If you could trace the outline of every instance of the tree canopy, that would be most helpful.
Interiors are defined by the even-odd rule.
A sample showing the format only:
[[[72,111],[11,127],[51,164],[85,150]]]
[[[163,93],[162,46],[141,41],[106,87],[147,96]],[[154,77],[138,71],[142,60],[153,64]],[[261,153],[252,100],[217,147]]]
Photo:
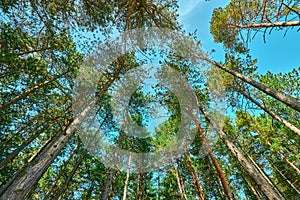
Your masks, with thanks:
[[[215,42],[223,44],[226,55],[222,62],[212,59],[210,54],[202,50],[201,43],[194,33],[186,33],[179,19],[178,1],[174,0],[119,0],[115,1],[91,0],[67,1],[5,0],[0,2],[0,198],[1,199],[164,199],[294,199],[300,196],[300,67],[285,73],[259,73],[257,59],[252,57],[247,44],[261,32],[263,38],[277,30],[287,31],[292,28],[299,29],[300,15],[299,1],[283,0],[268,0],[250,1],[232,0],[225,8],[215,8],[210,23],[210,30]],[[149,79],[145,78],[159,65],[157,77]],[[148,170],[136,170],[138,166],[145,166]],[[180,132],[193,133],[192,138]],[[148,66],[146,71],[141,70],[140,66]],[[118,106],[127,107],[121,112]],[[119,34],[115,40],[109,40]]]

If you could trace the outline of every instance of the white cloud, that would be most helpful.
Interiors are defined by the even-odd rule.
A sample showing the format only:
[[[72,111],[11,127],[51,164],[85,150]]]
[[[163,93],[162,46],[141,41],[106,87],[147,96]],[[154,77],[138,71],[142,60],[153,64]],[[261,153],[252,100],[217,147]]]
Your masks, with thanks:
[[[205,0],[179,0],[179,10],[178,8],[179,17],[181,18],[190,13],[196,8],[198,4],[204,1]]]

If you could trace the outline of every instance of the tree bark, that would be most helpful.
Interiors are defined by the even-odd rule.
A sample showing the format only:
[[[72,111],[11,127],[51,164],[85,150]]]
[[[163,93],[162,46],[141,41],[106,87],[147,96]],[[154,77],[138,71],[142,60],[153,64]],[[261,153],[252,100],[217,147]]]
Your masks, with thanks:
[[[180,193],[181,199],[188,200],[188,199],[182,186],[179,176],[178,169],[176,163],[174,163],[174,168],[177,181],[177,183]]]
[[[202,140],[209,155],[216,169],[223,186],[227,196],[230,200],[234,200],[235,199],[233,194],[229,186],[229,184],[224,174],[215,157],[212,152],[204,135],[203,132],[202,128],[195,116],[194,117],[193,113],[190,113],[195,123],[196,123],[197,129],[200,135],[201,140]]]
[[[78,159],[76,163],[76,164],[67,178],[66,181],[60,189],[56,194],[53,199],[61,199],[61,196],[63,193],[67,188],[72,179],[79,167],[83,160],[83,158],[78,158]]]
[[[46,128],[47,127],[43,128],[43,130],[36,132],[33,134],[25,141],[11,153],[4,159],[0,162],[0,169],[1,169],[15,158],[24,148],[40,135],[42,131],[43,132]]]
[[[299,129],[295,126],[279,116],[277,114],[270,110],[265,107],[265,106],[254,99],[249,95],[245,92],[241,90],[236,90],[248,99],[259,107],[267,113],[272,117],[282,124],[295,133],[299,136],[300,136],[300,129]]]
[[[69,163],[72,159],[75,154],[76,150],[77,152],[78,144],[72,151],[69,157],[66,162],[65,162],[63,166],[59,172],[51,186],[47,192],[44,198],[44,200],[47,200],[51,194],[54,188],[57,184],[58,181],[60,177],[65,171],[64,171]]]
[[[291,96],[287,94],[284,95],[276,91],[271,89],[265,85],[255,81],[253,79],[249,78],[238,72],[224,66],[204,56],[191,52],[194,56],[198,58],[206,61],[211,64],[212,64],[217,67],[224,71],[229,73],[235,77],[239,78],[240,80],[244,81],[249,84],[263,92],[269,95],[285,104],[294,109],[300,112],[300,100]]]
[[[189,165],[187,167],[191,174],[193,179],[194,185],[195,188],[198,196],[200,200],[204,200],[204,196],[203,191],[201,185],[197,176],[197,174],[193,165],[193,163],[190,157],[190,152],[186,144],[187,143],[185,143],[187,159],[188,159]]]
[[[289,22],[282,22],[266,23],[253,24],[245,25],[240,25],[242,26],[236,25],[228,25],[229,28],[247,29],[254,28],[254,29],[258,28],[262,28],[279,27],[285,27],[300,26],[300,21],[291,21]]]
[[[275,189],[273,187],[266,179],[256,168],[256,167],[251,164],[237,148],[228,138],[227,136],[215,121],[213,120],[202,106],[200,106],[200,108],[202,112],[215,130],[217,131],[220,137],[224,142],[233,155],[238,160],[241,165],[249,175],[256,183],[265,195],[269,200],[284,200],[284,197]]]
[[[131,151],[129,156],[128,163],[126,178],[124,188],[123,196],[123,200],[126,200],[127,196],[127,191],[129,182],[130,172],[131,158],[132,154]]]
[[[94,106],[97,101],[96,97],[92,102],[90,102],[88,106],[76,117],[63,134],[58,137],[49,148],[46,148],[41,154],[37,160],[35,159],[26,166],[24,168],[21,173],[18,174],[10,184],[9,186],[4,186],[5,188],[4,192],[0,194],[0,199],[23,199],[25,196],[40,178],[61,151],[72,137],[75,131],[82,122],[84,118],[90,111]],[[97,97],[101,97],[108,88],[119,75],[120,69],[109,82],[105,85],[101,91],[97,96]]]
[[[3,105],[0,106],[0,111],[4,110],[5,109],[11,105],[16,103],[18,101],[25,98],[26,97],[31,93],[43,87],[49,83],[54,81],[61,77],[65,74],[69,72],[65,72],[63,73],[55,76],[49,80],[45,81],[41,83],[37,84],[24,92],[15,97],[8,102],[3,104]]]

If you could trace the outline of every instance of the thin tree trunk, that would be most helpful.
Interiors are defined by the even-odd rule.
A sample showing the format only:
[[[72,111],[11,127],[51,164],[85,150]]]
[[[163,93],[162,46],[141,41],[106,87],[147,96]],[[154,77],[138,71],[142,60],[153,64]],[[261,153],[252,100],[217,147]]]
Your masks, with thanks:
[[[53,199],[60,199],[60,198],[63,193],[67,188],[72,179],[79,167],[83,160],[83,158],[79,158],[76,163],[76,164],[67,178],[66,181],[60,189],[56,194]]]
[[[255,166],[249,162],[248,161],[232,142],[229,140],[227,136],[215,121],[213,120],[202,106],[200,106],[200,108],[203,113],[212,126],[218,133],[221,138],[232,153],[232,154],[239,162],[243,167],[245,170],[252,178],[263,192],[268,199],[271,200],[284,200],[284,197],[275,189],[273,187],[266,179],[265,177],[261,175],[261,173],[257,170]]]
[[[122,130],[120,133],[120,138],[119,136],[117,147],[118,147],[114,154],[114,156],[112,164],[110,168],[109,175],[106,182],[104,191],[103,192],[102,196],[102,200],[107,200],[109,195],[110,189],[110,187],[112,183],[113,177],[115,170],[114,168],[115,160],[116,159],[119,152],[118,151],[118,150],[120,146],[123,134]]]
[[[1,169],[14,159],[25,147],[40,135],[42,131],[43,132],[46,128],[46,127],[44,128],[40,131],[37,132],[33,134],[25,141],[11,153],[4,159],[0,162],[0,169]]]
[[[210,63],[224,71],[229,73],[235,77],[239,78],[240,80],[244,81],[263,92],[284,103],[294,109],[300,112],[300,100],[291,96],[287,94],[284,95],[274,90],[273,90],[265,85],[255,81],[253,79],[249,78],[238,72],[224,66],[220,64],[215,61],[208,58],[204,56],[191,52],[194,56],[198,58],[206,61],[209,63]]]
[[[280,150],[275,151],[278,153],[280,157],[284,159],[287,164],[288,164],[300,174],[300,169],[287,159],[287,157],[280,152]],[[270,146],[273,145],[269,142],[266,143]]]
[[[4,110],[5,109],[11,105],[16,103],[18,101],[25,98],[26,97],[31,93],[37,90],[38,89],[43,87],[49,83],[56,80],[61,77],[68,72],[64,72],[63,74],[56,76],[55,77],[51,79],[38,84],[37,84],[24,92],[19,95],[15,97],[9,101],[0,106],[0,111]]]
[[[257,190],[251,181],[248,177],[245,177],[248,175],[242,175],[244,180],[248,183],[247,184],[252,192],[256,197],[258,200],[261,200],[262,198],[262,196],[258,190],[257,192]]]
[[[195,189],[196,189],[197,194],[200,200],[204,200],[204,196],[202,188],[199,180],[197,176],[197,174],[193,165],[193,163],[190,157],[190,152],[186,144],[186,141],[185,144],[187,157],[189,164],[187,167],[188,169],[192,175],[193,180]]]
[[[276,192],[282,196],[283,196],[280,191],[274,183],[261,168],[253,159],[249,154],[246,154],[249,159],[256,168],[260,174],[260,175],[264,177]]]
[[[272,167],[276,169],[276,170],[284,179],[298,194],[298,196],[300,196],[300,192],[299,189],[297,189],[296,185],[295,187],[293,183],[291,183],[291,181],[287,178],[286,177],[276,166],[272,165]]]
[[[79,127],[82,122],[84,118],[90,111],[94,106],[97,100],[96,98],[90,102],[88,106],[77,116],[63,134],[58,137],[51,146],[43,151],[39,157],[38,161],[31,162],[22,170],[22,173],[18,174],[10,184],[9,186],[5,186],[4,192],[0,194],[0,199],[22,199],[29,192],[31,187],[40,179],[43,174],[61,151],[72,137],[74,134],[75,130]],[[119,75],[120,71],[119,70],[109,82],[108,82],[97,96],[97,97],[101,97],[107,89]]]
[[[157,200],[160,200],[160,176],[158,172],[158,179],[157,177],[158,185],[158,189],[157,196]]]
[[[138,183],[136,195],[136,199],[143,200],[145,199],[145,174],[143,173],[139,173],[138,176]]]
[[[181,177],[179,173],[179,177],[182,189],[184,195],[187,200],[187,198],[186,193],[184,179],[183,181],[182,175]],[[178,164],[178,166],[179,166],[179,165]]]
[[[245,92],[241,90],[236,90],[248,99],[259,107],[267,113],[272,117],[281,123],[289,129],[295,133],[299,136],[300,136],[300,129],[299,129],[295,126],[279,116],[275,113],[272,111],[268,109],[262,104],[257,101]]]
[[[205,146],[206,151],[207,150],[210,157],[216,169],[223,186],[227,196],[230,200],[235,199],[233,194],[229,186],[229,184],[224,174],[215,157],[212,152],[204,135],[203,132],[202,128],[195,116],[194,117],[193,113],[190,113],[195,123],[196,123],[197,129],[200,135],[200,137],[203,142]]]
[[[128,159],[128,164],[126,178],[124,188],[123,196],[123,200],[126,200],[127,196],[127,192],[129,181],[130,174],[130,170],[131,160],[132,154],[131,151]]]
[[[102,200],[107,200],[109,195],[110,189],[112,183],[113,177],[115,171],[114,166],[115,168],[115,161],[118,155],[123,135],[123,130],[124,128],[126,124],[126,120],[123,126],[124,126],[124,127],[121,127],[120,134],[118,141],[117,147],[115,152],[114,153],[113,161],[110,167],[110,170],[109,175],[106,182],[104,191],[103,192],[102,196]],[[128,113],[128,109],[127,108],[126,113]]]
[[[228,25],[229,28],[233,28],[246,29],[255,28],[253,29],[258,28],[262,28],[279,27],[285,27],[300,26],[300,21],[292,21],[288,22],[282,22],[266,23],[253,24],[245,25],[240,25],[242,26],[236,25]]]
[[[65,174],[65,170],[67,166],[72,159],[75,154],[76,150],[77,152],[78,144],[72,151],[69,157],[66,162],[65,162],[63,166],[56,177],[54,181],[47,192],[44,198],[44,200],[47,200],[51,194],[55,186],[56,186],[59,179],[64,172]]]
[[[177,181],[178,186],[180,193],[181,199],[188,200],[184,190],[182,187],[182,186],[179,176],[178,169],[176,163],[174,163],[174,168]]]

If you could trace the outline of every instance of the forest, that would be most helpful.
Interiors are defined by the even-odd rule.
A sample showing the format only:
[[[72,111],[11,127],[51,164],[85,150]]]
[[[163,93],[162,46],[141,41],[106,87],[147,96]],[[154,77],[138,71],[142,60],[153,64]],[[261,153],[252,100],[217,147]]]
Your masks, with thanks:
[[[0,200],[39,199],[164,200],[240,200],[300,200],[300,63],[290,71],[261,73],[258,59],[251,54],[251,42],[258,37],[262,43],[268,43],[271,36],[279,33],[283,38],[292,32],[298,34],[300,30],[300,0],[228,0],[227,6],[214,8],[208,24],[210,33],[215,43],[221,45],[224,56],[221,60],[215,59],[212,51],[206,51],[197,32],[187,32],[180,19],[180,1],[174,0],[1,0],[0,5]],[[199,0],[207,4],[217,0]]]

